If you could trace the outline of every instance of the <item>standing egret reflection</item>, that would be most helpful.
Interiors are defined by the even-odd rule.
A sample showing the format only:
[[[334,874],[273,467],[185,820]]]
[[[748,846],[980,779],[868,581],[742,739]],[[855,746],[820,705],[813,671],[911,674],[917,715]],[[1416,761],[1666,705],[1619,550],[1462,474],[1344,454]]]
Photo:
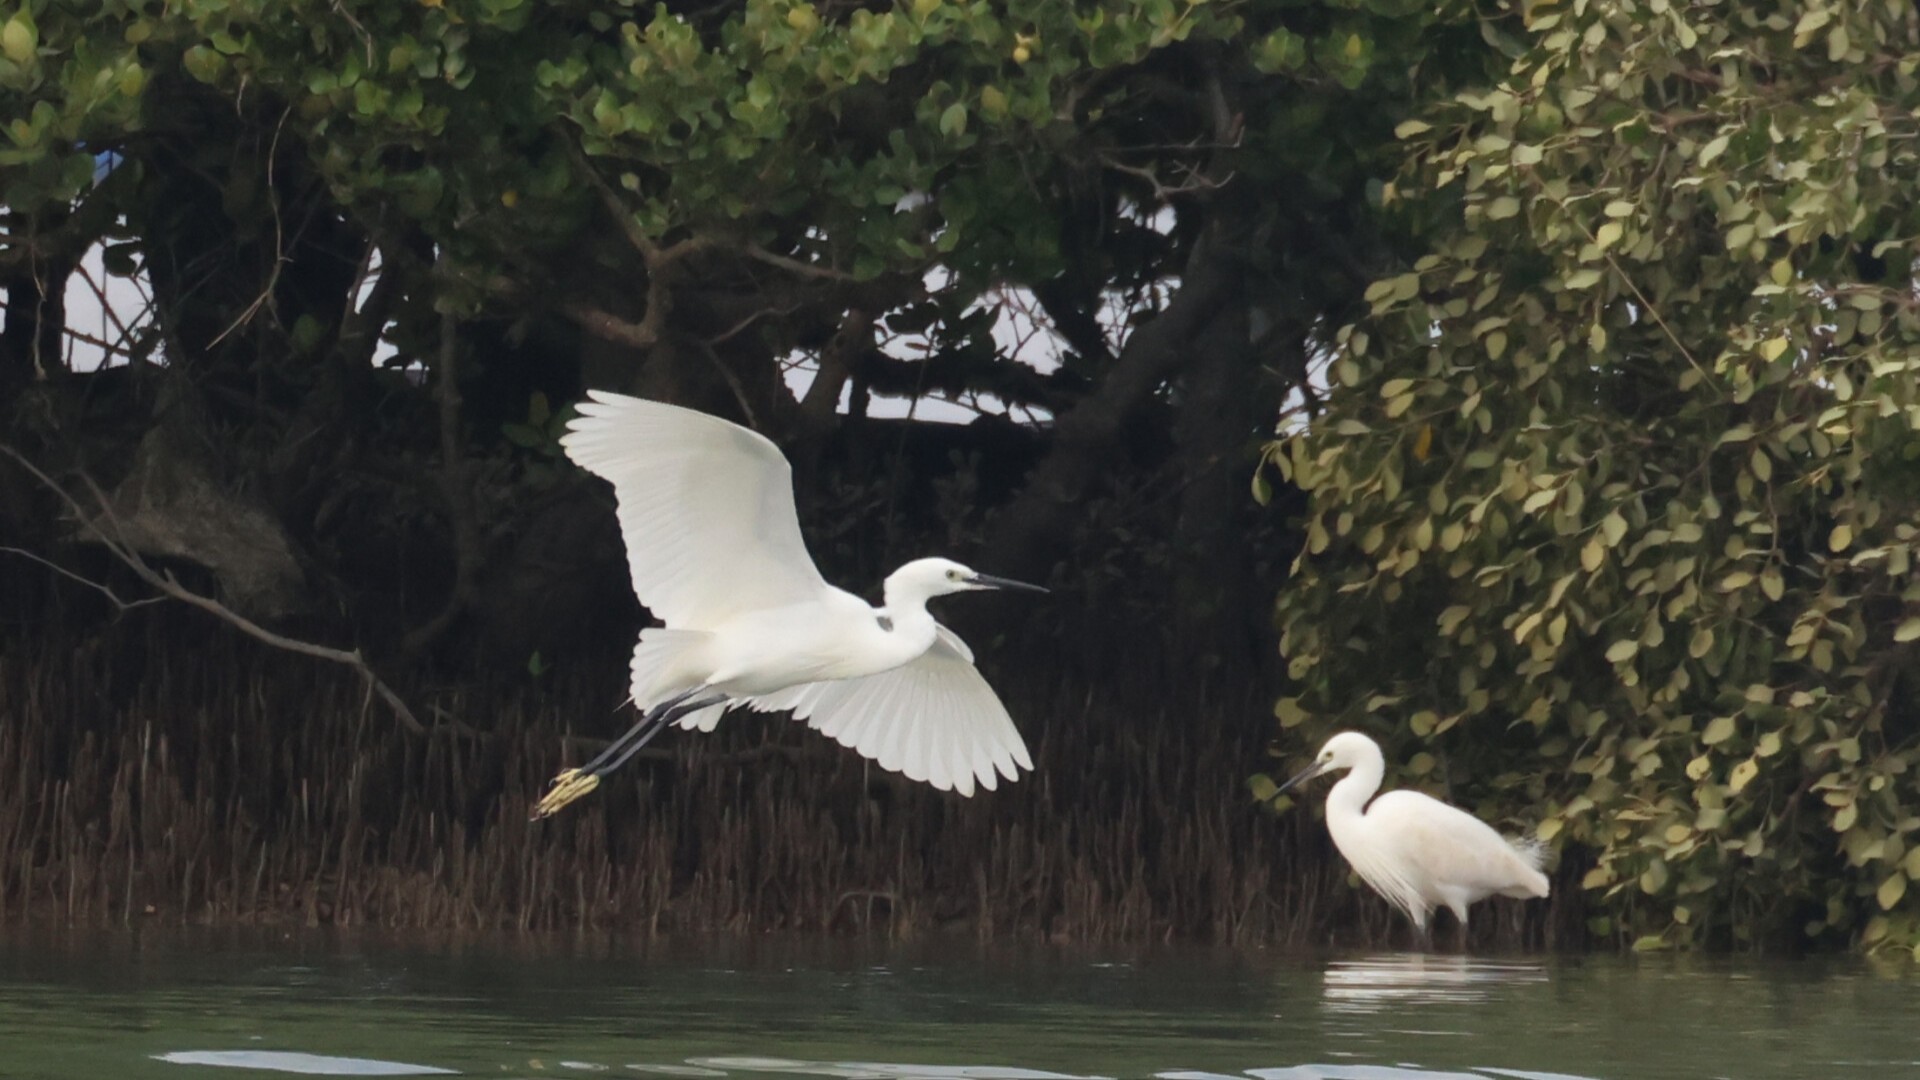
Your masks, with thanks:
[[[547,817],[590,791],[670,723],[710,732],[728,709],[742,704],[759,711],[784,710],[890,770],[966,796],[1033,767],[1023,740],[962,641],[927,612],[927,600],[950,593],[987,589],[1047,590],[979,573],[948,559],[926,558],[907,563],[886,579],[880,608],[825,582],[806,551],[795,511],[790,466],[775,444],[756,433],[708,414],[594,390],[561,442],[572,461],[612,483],[636,596],[665,626],[643,630],[631,661],[631,695],[642,719],[585,766],[560,772],[533,817]]]
[[[1546,851],[1541,844],[1511,841],[1478,818],[1420,792],[1397,790],[1376,796],[1384,775],[1384,757],[1375,740],[1356,732],[1342,732],[1327,740],[1312,765],[1280,785],[1281,793],[1326,771],[1349,770],[1348,775],[1333,785],[1326,798],[1326,820],[1336,846],[1360,877],[1376,892],[1408,915],[1423,941],[1427,939],[1429,914],[1440,905],[1449,908],[1459,921],[1464,944],[1469,905],[1495,894],[1518,898],[1545,898],[1550,884],[1541,869]]]

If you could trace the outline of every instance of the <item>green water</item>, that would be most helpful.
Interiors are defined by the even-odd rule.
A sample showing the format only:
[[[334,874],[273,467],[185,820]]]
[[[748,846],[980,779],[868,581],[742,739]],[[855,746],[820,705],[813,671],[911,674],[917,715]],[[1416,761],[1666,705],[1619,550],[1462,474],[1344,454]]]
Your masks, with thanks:
[[[434,1069],[481,1077],[673,1077],[744,1080],[820,1077],[920,1080],[1050,1080],[1064,1076],[1171,1080],[1612,1080],[1616,1078],[1920,1078],[1920,974],[1841,960],[1769,962],[1688,958],[1317,956],[1175,948],[1098,950],[800,941],[702,942],[634,949],[508,940],[430,946],[368,938],[95,935],[57,940],[13,930],[0,937],[0,1076],[100,1080],[227,1080],[295,1074],[374,1075]]]

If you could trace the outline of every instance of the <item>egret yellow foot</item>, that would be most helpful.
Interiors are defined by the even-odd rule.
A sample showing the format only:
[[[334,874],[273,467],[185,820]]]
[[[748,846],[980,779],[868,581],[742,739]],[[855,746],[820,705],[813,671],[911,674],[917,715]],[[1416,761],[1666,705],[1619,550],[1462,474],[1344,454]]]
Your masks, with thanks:
[[[601,778],[596,775],[583,773],[579,768],[563,770],[554,779],[552,788],[536,806],[529,820],[539,820],[550,816],[597,788]]]

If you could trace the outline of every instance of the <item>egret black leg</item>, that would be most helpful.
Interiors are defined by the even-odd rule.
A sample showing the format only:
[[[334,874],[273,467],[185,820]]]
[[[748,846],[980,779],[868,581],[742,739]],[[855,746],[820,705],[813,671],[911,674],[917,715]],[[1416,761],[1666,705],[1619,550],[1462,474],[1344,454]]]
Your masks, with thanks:
[[[617,770],[629,760],[654,737],[676,720],[710,706],[723,703],[728,699],[723,695],[716,695],[688,702],[682,701],[672,707],[654,723],[651,729],[630,743],[610,762],[595,769],[589,768],[584,770],[602,776]]]
[[[612,769],[600,767],[620,753],[636,739],[642,742],[654,736],[667,721],[667,714],[698,691],[697,687],[675,695],[644,711],[641,717],[629,730],[609,744],[596,756],[578,769],[579,773],[602,774]]]
[[[668,698],[648,709],[636,724],[583,766],[562,771],[554,780],[551,788],[533,810],[530,820],[538,820],[550,816],[597,787],[601,777],[619,767],[678,716],[723,699],[700,700],[689,707],[688,702],[701,688],[697,687]]]

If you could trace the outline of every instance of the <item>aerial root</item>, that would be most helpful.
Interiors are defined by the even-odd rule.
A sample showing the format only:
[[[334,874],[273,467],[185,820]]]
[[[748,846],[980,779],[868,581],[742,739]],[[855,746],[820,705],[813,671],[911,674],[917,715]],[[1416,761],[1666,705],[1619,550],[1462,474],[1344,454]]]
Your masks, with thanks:
[[[536,821],[553,815],[566,806],[596,789],[600,782],[600,777],[577,768],[562,770],[552,781],[552,788],[536,806],[529,820]]]

